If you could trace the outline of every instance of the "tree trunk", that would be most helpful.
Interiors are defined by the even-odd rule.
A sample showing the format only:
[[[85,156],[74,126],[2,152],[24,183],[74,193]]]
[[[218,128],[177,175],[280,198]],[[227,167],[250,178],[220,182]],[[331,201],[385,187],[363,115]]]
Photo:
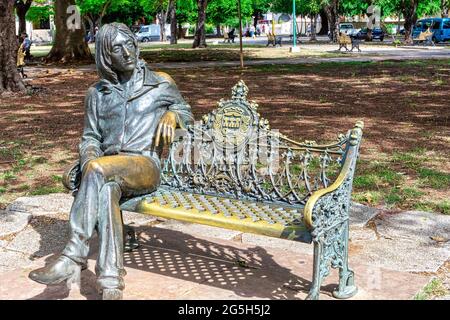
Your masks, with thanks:
[[[183,29],[182,24],[180,23],[178,23],[178,37],[179,39],[184,38]]]
[[[88,21],[89,27],[89,31],[91,36],[92,37],[88,40],[91,41],[94,39],[95,33],[95,21],[91,15],[89,14],[84,16],[86,17],[84,18]]]
[[[206,17],[206,10],[208,2],[208,0],[197,0],[198,12],[198,16],[195,35],[193,44],[193,48],[202,48],[207,47],[206,40],[206,33],[205,29]]]
[[[261,12],[257,10],[255,10],[254,13],[254,22],[253,20],[254,24],[253,23],[255,30],[256,33],[258,22],[261,16]]]
[[[450,4],[449,0],[441,0],[441,16],[442,18],[446,18],[449,17],[449,8]]]
[[[0,93],[4,91],[25,91],[25,86],[17,70],[17,57],[18,43],[16,33],[14,9],[14,0],[5,0],[0,2]]]
[[[85,29],[78,11],[67,13],[68,7],[75,4],[76,0],[59,0],[54,2],[55,10],[55,18],[56,33],[53,47],[46,58],[46,62],[54,62],[67,63],[84,61],[85,62],[91,62],[93,59],[90,51],[85,40]]]
[[[405,25],[404,23],[405,33],[405,43],[410,44],[414,43],[413,42],[412,35],[412,30],[417,20],[417,9],[419,0],[408,0],[407,3],[403,9],[403,15],[405,19]]]
[[[165,34],[165,26],[166,16],[164,11],[162,11],[158,13],[158,17],[160,28],[160,41],[164,42],[166,37]]]
[[[324,9],[322,9],[319,14],[321,18],[321,28],[318,34],[319,35],[327,35],[329,30],[328,21],[327,15]]]
[[[171,27],[171,33],[170,44],[177,44],[177,24],[176,5],[176,1],[174,0],[170,0],[169,7]]]
[[[217,26],[216,24],[216,36],[218,37],[222,37],[221,27],[219,23]]]
[[[373,39],[373,31],[372,29],[368,29],[367,32],[367,36],[366,41],[371,42]]]
[[[21,35],[26,32],[26,19],[25,19],[27,11],[28,11],[32,3],[32,0],[23,0],[19,1],[15,1],[16,14],[17,14],[19,22],[19,35]]]
[[[312,19],[311,20],[311,28],[310,41],[315,41],[317,40],[316,35],[316,29],[317,19],[317,15],[314,15]]]
[[[331,40],[336,43],[339,30],[339,17],[338,13],[339,5],[339,0],[330,0],[330,3],[324,7],[324,9],[326,13],[328,22]]]

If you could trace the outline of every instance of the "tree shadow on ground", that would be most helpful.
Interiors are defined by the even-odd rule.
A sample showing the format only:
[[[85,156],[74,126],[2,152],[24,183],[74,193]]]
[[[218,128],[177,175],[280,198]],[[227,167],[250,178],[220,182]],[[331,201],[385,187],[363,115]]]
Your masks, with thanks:
[[[140,247],[124,254],[124,264],[127,269],[131,268],[164,276],[231,291],[238,297],[282,300],[283,299],[299,299],[298,294],[302,292],[306,294],[310,289],[311,281],[297,275],[291,269],[279,264],[267,250],[259,246],[255,246],[248,248],[241,248],[224,244],[220,240],[216,242],[199,238],[183,232],[153,227],[143,226],[136,229]],[[41,257],[53,254],[45,259],[46,265],[58,257],[65,242],[59,239],[58,244],[54,243],[54,232],[67,233],[68,222],[63,220],[45,217],[38,217],[36,219],[47,219],[46,223],[34,224],[34,228],[41,236],[38,250],[30,256]],[[101,298],[96,289],[96,275],[88,269],[81,272],[80,294],[90,300],[96,300]],[[63,299],[69,297],[70,291],[64,283],[56,286],[48,286],[39,294],[31,298],[32,300],[45,299]],[[98,249],[98,238],[94,237],[91,242],[90,259],[96,260]],[[337,286],[337,279],[335,284],[326,285],[322,287],[322,294],[331,295],[331,291]],[[307,262],[298,257],[298,265],[303,265]],[[53,220],[50,224],[48,219]]]
[[[30,226],[39,234],[39,244],[37,250],[30,254],[29,259],[34,260],[45,257],[45,265],[49,264],[58,258],[66,243],[69,232],[69,225],[67,220],[63,220],[59,218],[50,216],[36,216],[30,222]],[[91,300],[95,300],[100,299],[100,295],[96,292],[95,285],[96,276],[91,270],[83,270],[81,274],[81,282],[79,286],[81,295]],[[64,282],[62,284],[50,286],[46,286],[43,292],[29,299],[31,300],[58,300],[68,298],[71,291]]]

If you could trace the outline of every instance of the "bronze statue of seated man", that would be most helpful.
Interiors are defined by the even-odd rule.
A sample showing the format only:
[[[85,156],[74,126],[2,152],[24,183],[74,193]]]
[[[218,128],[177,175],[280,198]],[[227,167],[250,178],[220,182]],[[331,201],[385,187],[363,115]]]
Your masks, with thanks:
[[[173,82],[149,69],[143,60],[139,60],[138,42],[133,33],[123,24],[114,23],[104,25],[99,31],[96,38],[96,67],[101,80],[89,89],[85,101],[85,110],[84,130],[79,147],[81,176],[81,182],[70,213],[70,238],[61,255],[51,264],[31,272],[28,277],[38,282],[49,285],[77,279],[82,268],[86,267],[90,241],[96,229],[98,233],[99,249],[96,266],[97,282],[104,299],[121,299],[124,286],[125,269],[123,263],[123,223],[119,203],[121,197],[132,197],[155,191],[159,184],[161,168],[159,156],[160,142],[169,143],[173,141],[177,125],[183,127],[193,122],[193,118],[190,107],[184,100]]]

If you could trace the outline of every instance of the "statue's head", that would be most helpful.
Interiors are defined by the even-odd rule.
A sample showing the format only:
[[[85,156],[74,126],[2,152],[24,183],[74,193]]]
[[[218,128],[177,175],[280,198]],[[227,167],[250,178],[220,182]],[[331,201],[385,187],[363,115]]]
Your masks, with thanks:
[[[127,26],[121,23],[113,23],[103,25],[96,35],[96,60],[97,70],[101,78],[106,79],[114,83],[118,83],[118,74],[128,73],[134,70],[138,62],[139,53],[138,42],[136,37]]]

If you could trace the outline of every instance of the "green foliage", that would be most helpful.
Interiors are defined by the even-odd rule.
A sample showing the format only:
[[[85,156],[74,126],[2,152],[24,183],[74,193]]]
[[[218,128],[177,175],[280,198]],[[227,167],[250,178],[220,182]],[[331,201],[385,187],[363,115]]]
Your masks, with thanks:
[[[208,22],[209,22],[215,25],[222,24],[234,27],[236,27],[239,25],[238,14],[238,4],[237,0],[211,0],[208,5],[206,14]],[[243,21],[251,22],[251,17],[256,15],[256,13],[263,13],[269,11],[271,0],[241,0],[241,13]]]
[[[372,0],[341,0],[340,3],[340,9],[341,13],[347,16],[365,15],[367,13],[367,9],[372,2]]]
[[[34,23],[38,23],[41,21],[49,19],[50,15],[54,14],[53,6],[49,5],[45,5],[43,6],[31,6],[27,12],[26,16],[25,16],[27,21],[30,21]]]
[[[197,8],[195,2],[192,0],[178,0],[177,2],[176,9],[177,19],[179,23],[195,23],[197,18]]]
[[[137,21],[141,21],[148,25],[153,18],[155,12],[146,7],[143,6],[140,1],[131,1],[127,3],[122,3],[116,6],[109,9],[107,15],[104,17],[103,22],[121,22],[129,26],[133,25]]]
[[[374,0],[374,4],[379,5],[382,10],[382,17],[393,16],[397,16],[400,12],[404,12],[408,10],[411,4],[411,1],[397,0]],[[434,15],[439,13],[441,5],[441,0],[416,0],[418,4],[417,9],[417,16],[421,17],[425,15]]]
[[[98,15],[105,14],[109,10],[115,10],[120,7],[126,5],[128,6],[130,4],[130,0],[77,0],[76,2],[79,7],[82,14],[86,14],[88,13],[94,15]]]
[[[302,14],[302,15],[317,14],[323,6],[325,2],[324,0],[310,0],[306,1],[302,0],[296,0],[296,11],[297,15]],[[272,0],[273,5],[272,10],[276,12],[291,14],[293,10],[293,0]]]

